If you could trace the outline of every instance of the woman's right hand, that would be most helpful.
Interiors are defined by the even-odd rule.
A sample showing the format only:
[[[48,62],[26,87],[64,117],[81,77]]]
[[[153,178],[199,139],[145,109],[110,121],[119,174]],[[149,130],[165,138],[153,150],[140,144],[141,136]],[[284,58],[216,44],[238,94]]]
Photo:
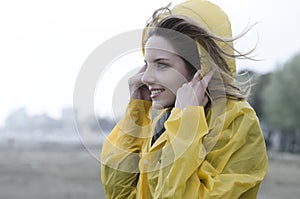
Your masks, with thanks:
[[[136,99],[138,99],[152,101],[150,97],[150,92],[148,88],[141,80],[146,69],[146,66],[143,66],[139,71],[138,73],[133,76],[128,80],[130,93],[131,98]]]

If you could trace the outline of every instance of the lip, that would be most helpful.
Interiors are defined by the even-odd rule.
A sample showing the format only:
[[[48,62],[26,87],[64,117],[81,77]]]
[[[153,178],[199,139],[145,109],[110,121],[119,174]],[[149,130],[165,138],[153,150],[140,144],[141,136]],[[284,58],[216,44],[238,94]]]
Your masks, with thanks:
[[[151,88],[149,89],[151,93],[150,97],[153,99],[154,99],[161,95],[165,90],[166,89],[160,88]]]

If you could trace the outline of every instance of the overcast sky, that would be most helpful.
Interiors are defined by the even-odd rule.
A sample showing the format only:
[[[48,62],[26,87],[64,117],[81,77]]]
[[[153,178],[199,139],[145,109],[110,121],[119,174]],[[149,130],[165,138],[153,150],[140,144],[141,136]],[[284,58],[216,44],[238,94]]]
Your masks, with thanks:
[[[7,1],[0,1],[0,89],[1,93],[0,100],[0,127],[3,123],[3,119],[12,111],[25,106],[30,114],[39,114],[45,112],[54,117],[59,117],[62,107],[72,106],[74,85],[81,66],[92,51],[103,42],[115,35],[134,29],[143,27],[146,21],[155,9],[168,4],[170,0],[147,1],[143,0],[112,1],[82,0],[11,0]],[[247,36],[237,43],[238,48],[244,50],[251,49],[258,42],[256,57],[265,61],[249,62],[238,63],[238,70],[243,66],[251,67],[258,72],[264,73],[274,70],[278,65],[282,65],[294,55],[300,52],[300,29],[297,21],[300,17],[300,1],[290,0],[211,0],[220,6],[230,17],[235,35],[242,32],[249,24],[260,22],[250,32]],[[101,113],[108,113],[109,109],[98,106],[97,110]],[[107,96],[107,101],[111,101],[111,97]],[[175,4],[182,1],[171,1]],[[115,89],[108,86],[106,89]]]

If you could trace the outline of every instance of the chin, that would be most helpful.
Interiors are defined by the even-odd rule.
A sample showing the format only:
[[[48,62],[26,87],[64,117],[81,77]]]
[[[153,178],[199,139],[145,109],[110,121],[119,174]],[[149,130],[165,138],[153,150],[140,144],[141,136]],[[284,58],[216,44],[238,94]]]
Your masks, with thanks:
[[[164,105],[157,102],[152,102],[152,108],[156,110],[163,109],[166,107],[162,106]]]
[[[164,102],[166,103],[156,101],[152,101],[152,108],[156,110],[167,108],[172,107],[174,107],[174,103],[168,103]]]

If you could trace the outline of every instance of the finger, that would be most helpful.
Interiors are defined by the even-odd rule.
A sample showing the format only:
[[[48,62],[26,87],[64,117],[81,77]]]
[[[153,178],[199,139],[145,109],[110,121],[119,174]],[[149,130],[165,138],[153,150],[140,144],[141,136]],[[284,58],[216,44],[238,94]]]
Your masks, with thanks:
[[[145,72],[143,71],[140,72],[135,75],[137,77],[135,78],[141,79]]]
[[[129,85],[133,85],[131,86],[136,85],[134,86],[144,85],[144,82],[143,84],[142,79],[144,72],[140,72],[142,73],[138,73],[128,79]]]
[[[205,95],[204,97],[201,105],[204,107],[206,106],[209,101],[209,98]]]
[[[142,68],[137,72],[140,73],[145,72],[147,67],[145,64],[143,67],[142,65]]]
[[[211,80],[215,72],[215,69],[210,70],[203,78],[202,81],[207,87],[209,81]]]
[[[138,73],[134,75],[135,76],[130,77],[131,82],[136,82],[141,80],[143,73]]]
[[[198,71],[194,74],[192,81],[191,79],[191,84],[193,85],[197,83],[200,79],[200,70],[196,70]]]

